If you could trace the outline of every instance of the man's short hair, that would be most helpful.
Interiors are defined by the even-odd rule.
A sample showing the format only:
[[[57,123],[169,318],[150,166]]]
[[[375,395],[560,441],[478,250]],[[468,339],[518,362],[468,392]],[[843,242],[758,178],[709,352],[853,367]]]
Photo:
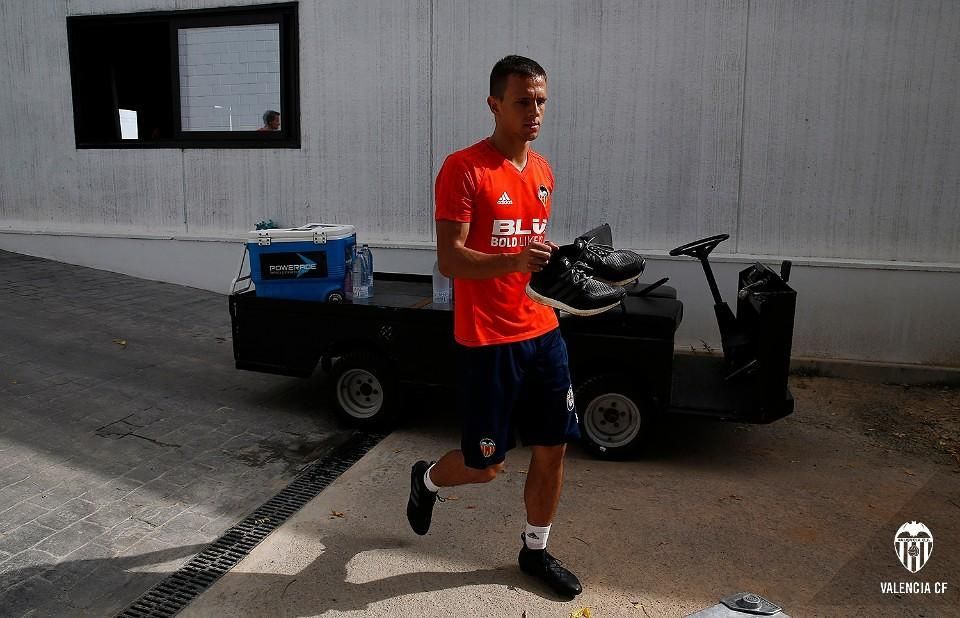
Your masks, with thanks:
[[[540,64],[529,58],[517,55],[510,55],[501,59],[494,65],[490,77],[490,96],[501,99],[504,95],[508,78],[512,73],[526,77],[541,77],[546,78],[546,72]]]
[[[279,112],[272,110],[268,110],[262,115],[264,127],[274,120],[280,115]]]

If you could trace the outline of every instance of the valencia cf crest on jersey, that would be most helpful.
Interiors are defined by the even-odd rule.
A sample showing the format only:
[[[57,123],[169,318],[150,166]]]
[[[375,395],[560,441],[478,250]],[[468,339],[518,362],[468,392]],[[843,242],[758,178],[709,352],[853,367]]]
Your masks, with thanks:
[[[545,207],[550,194],[548,190],[545,185],[540,184],[538,191],[538,197]]]

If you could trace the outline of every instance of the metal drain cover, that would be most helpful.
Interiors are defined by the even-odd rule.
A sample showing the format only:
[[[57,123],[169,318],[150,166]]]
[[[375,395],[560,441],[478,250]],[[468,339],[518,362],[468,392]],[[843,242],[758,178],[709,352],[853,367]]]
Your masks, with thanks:
[[[384,438],[386,434],[355,434],[328,456],[311,463],[286,487],[204,549],[182,567],[145,593],[117,616],[124,618],[165,617],[174,616],[244,558],[261,541],[341,475]]]

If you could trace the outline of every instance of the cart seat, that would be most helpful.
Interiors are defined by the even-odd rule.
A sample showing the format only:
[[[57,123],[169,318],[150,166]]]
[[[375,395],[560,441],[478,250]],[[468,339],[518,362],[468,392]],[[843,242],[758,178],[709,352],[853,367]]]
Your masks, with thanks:
[[[587,317],[579,317],[564,315],[560,322],[564,334],[573,333],[585,334],[589,333],[672,341],[675,333],[682,320],[683,310],[682,302],[670,298],[654,297],[640,297],[628,296],[623,299],[623,304],[598,315]]]
[[[677,299],[677,292],[674,287],[667,285],[662,285],[648,292],[645,296],[652,298],[660,298]],[[648,281],[640,281],[635,284],[625,288],[629,296],[635,296],[641,291],[654,282]]]

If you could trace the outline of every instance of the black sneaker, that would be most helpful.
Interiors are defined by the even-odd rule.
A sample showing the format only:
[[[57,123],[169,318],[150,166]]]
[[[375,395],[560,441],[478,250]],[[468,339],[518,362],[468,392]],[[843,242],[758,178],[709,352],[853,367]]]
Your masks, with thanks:
[[[580,262],[575,262],[555,252],[542,271],[533,273],[526,288],[526,294],[535,301],[578,316],[588,316],[598,314],[617,306],[626,294],[624,290],[593,278],[589,267]]]
[[[583,238],[579,238],[571,244],[562,246],[555,252],[562,256],[567,257],[573,262],[581,262],[589,267],[594,277],[611,285],[624,286],[638,279],[644,271],[645,259],[635,251],[614,249],[612,246],[596,243]]]
[[[437,493],[428,490],[424,482],[424,475],[431,463],[421,460],[412,465],[411,478],[411,488],[407,506],[407,518],[413,530],[419,535],[424,535],[428,532],[431,522],[433,507],[437,500]]]
[[[525,543],[518,556],[518,562],[521,570],[525,573],[541,580],[559,595],[568,598],[572,598],[582,593],[582,587],[577,577],[563,566],[561,562],[544,550],[530,550]]]

